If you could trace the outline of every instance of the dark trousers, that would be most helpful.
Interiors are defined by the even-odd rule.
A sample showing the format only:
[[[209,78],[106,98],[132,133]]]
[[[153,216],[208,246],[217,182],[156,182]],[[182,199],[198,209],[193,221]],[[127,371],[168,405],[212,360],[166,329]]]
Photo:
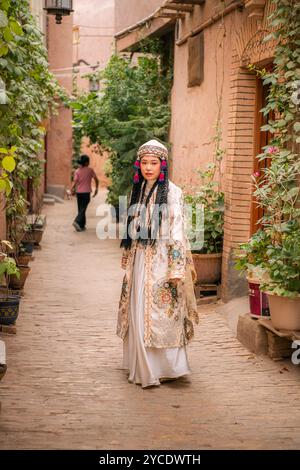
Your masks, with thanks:
[[[78,210],[78,214],[75,220],[81,228],[84,228],[86,224],[86,210],[90,201],[90,193],[76,193],[77,199]]]

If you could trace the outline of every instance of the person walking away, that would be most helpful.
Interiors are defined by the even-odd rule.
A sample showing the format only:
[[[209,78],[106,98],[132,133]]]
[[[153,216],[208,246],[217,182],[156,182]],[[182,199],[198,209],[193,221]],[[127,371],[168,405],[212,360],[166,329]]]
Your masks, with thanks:
[[[90,201],[92,189],[91,184],[92,180],[94,179],[96,186],[93,196],[94,197],[98,194],[99,181],[93,169],[89,167],[90,160],[87,155],[82,155],[79,162],[81,166],[75,171],[74,178],[71,190],[73,195],[76,194],[77,200],[78,209],[78,213],[73,223],[74,228],[79,232],[86,230],[86,212],[88,205]]]

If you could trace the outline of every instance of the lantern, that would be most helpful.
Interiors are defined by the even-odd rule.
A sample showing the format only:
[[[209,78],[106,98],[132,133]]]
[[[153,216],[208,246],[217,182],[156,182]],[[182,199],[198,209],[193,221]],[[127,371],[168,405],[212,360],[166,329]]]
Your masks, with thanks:
[[[74,10],[73,9],[73,0],[45,0],[45,5],[44,10],[46,10],[48,14],[55,15],[56,17],[56,23],[61,25],[62,21],[62,16],[67,16],[71,14]]]

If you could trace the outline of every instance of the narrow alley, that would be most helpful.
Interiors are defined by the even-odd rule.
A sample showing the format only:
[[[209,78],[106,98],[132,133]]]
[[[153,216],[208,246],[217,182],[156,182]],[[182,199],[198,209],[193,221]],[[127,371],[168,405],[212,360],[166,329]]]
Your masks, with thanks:
[[[88,230],[81,233],[75,232],[72,226],[76,202],[75,198],[53,206],[44,206],[43,211],[47,216],[47,226],[41,249],[34,252],[34,261],[21,306],[16,335],[0,335],[6,343],[8,368],[5,378],[1,381],[0,449],[241,449],[285,449],[300,448],[299,370],[288,362],[274,362],[267,357],[256,357],[247,351],[231,334],[224,319],[210,306],[201,307],[201,323],[196,330],[196,338],[189,347],[189,358],[193,374],[188,378],[163,384],[159,388],[143,389],[127,382],[126,373],[121,370],[122,356],[122,344],[115,334],[117,310],[123,272],[120,268],[119,240],[99,240],[96,235],[97,218],[95,209],[105,196],[103,190],[88,207]]]

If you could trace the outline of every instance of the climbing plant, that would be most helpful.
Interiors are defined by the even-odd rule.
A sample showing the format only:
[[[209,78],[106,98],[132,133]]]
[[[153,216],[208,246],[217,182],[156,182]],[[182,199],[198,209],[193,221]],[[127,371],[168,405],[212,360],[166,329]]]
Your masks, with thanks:
[[[266,252],[267,257],[264,261],[268,268],[270,282],[265,287],[281,295],[291,296],[300,291],[300,226],[299,222],[300,212],[300,157],[299,153],[300,135],[300,66],[300,4],[298,0],[272,0],[276,8],[270,18],[272,31],[265,40],[275,39],[276,43],[273,69],[270,73],[263,70],[261,74],[264,84],[270,86],[266,105],[261,111],[266,116],[273,112],[275,117],[262,127],[261,131],[268,131],[272,136],[270,144],[263,148],[263,152],[256,157],[261,161],[268,160],[268,164],[261,171],[253,175],[255,190],[254,194],[258,205],[264,209],[264,214],[260,222],[268,237],[269,243]],[[247,249],[246,256],[250,257],[253,263],[260,263],[257,254],[252,248],[251,239]]]
[[[42,34],[30,12],[29,1],[7,0],[0,0],[0,75],[2,88],[4,88],[5,98],[0,105],[0,166],[1,170],[0,183],[0,189],[6,192],[6,206],[9,232],[11,239],[15,238],[13,232],[17,230],[17,224],[21,225],[27,208],[25,188],[24,182],[28,179],[32,179],[33,185],[38,185],[42,170],[42,160],[37,157],[43,147],[43,138],[45,131],[42,123],[55,107],[55,97],[61,93],[59,86],[48,69],[47,52],[44,46]]]
[[[273,136],[271,144],[265,147],[263,152],[257,158],[261,160],[269,159],[270,165],[262,175],[257,175],[258,178],[255,195],[260,205],[266,208],[265,215],[262,221],[266,226],[272,226],[275,236],[280,240],[281,224],[287,221],[299,217],[300,211],[297,205],[300,192],[299,182],[300,166],[299,148],[300,138],[300,126],[299,99],[297,99],[297,88],[299,93],[300,85],[300,3],[295,0],[272,0],[277,7],[270,19],[274,30],[266,39],[277,39],[274,62],[274,71],[263,74],[263,83],[270,86],[266,107],[261,110],[266,116],[275,111],[275,118],[262,127],[261,130],[270,132]]]
[[[108,175],[111,179],[107,201],[117,207],[119,196],[127,193],[131,184],[133,173],[133,164],[136,154],[137,148],[146,141],[155,137],[164,142],[167,141],[170,118],[169,98],[171,83],[171,73],[169,67],[162,67],[161,57],[157,50],[157,42],[155,51],[149,49],[136,60],[127,56],[113,55],[105,70],[100,75],[102,87],[101,92],[84,94],[80,96],[72,103],[75,141],[85,136],[89,137],[92,144],[98,144],[110,151],[110,160],[108,167]]]

